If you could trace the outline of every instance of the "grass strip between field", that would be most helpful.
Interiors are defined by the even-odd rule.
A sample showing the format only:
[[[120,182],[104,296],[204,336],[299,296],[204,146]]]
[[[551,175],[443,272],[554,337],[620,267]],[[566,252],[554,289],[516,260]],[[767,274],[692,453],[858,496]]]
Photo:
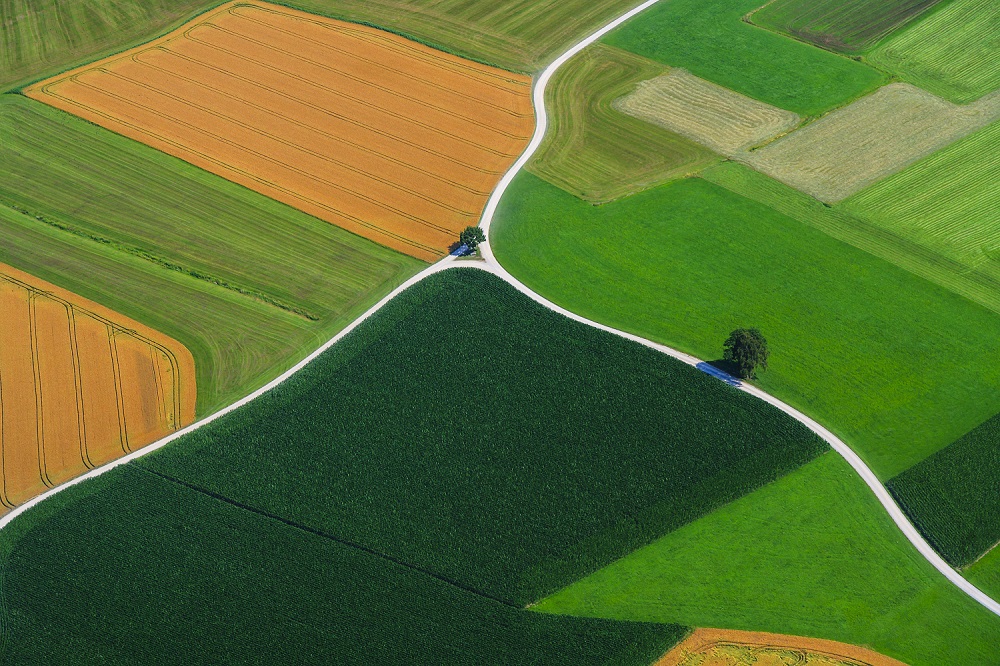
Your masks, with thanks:
[[[678,530],[537,604],[540,611],[588,617],[601,617],[763,631],[825,638],[865,646],[914,666],[1000,663],[995,647],[1000,641],[1000,620],[949,583],[911,546],[847,463],[831,452],[768,486]]]
[[[528,174],[519,174],[500,207],[492,232],[492,248],[503,265],[533,290],[578,314],[707,359],[720,358],[722,342],[734,327],[758,326],[772,346],[770,369],[761,377],[761,387],[823,423],[855,449],[882,479],[887,479],[943,447],[1000,410],[1000,369],[982,361],[1000,352],[1000,316],[897,267],[836,240],[769,207],[697,178],[677,181],[595,208]]]

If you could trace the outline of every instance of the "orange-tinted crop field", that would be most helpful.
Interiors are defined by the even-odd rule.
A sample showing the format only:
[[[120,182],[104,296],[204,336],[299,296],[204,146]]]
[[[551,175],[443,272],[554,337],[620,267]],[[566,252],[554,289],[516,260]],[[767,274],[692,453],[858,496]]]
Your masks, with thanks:
[[[862,647],[826,640],[766,633],[713,629],[697,629],[656,663],[655,666],[787,666],[793,664],[797,666],[906,666],[903,663]]]
[[[57,484],[147,444],[194,420],[196,390],[193,357],[180,343],[109,310],[0,263],[0,473],[0,511],[5,512]]]
[[[368,238],[423,260],[441,257],[463,228],[475,224],[495,184],[524,148],[534,128],[529,77],[475,63],[377,29],[319,17],[274,5],[238,2],[225,4],[155,41],[29,87],[25,94],[148,144]]]

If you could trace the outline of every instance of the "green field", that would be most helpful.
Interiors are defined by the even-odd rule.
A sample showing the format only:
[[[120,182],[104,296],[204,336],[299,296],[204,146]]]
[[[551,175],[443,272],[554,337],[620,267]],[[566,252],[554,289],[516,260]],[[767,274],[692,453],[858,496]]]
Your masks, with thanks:
[[[869,187],[842,202],[840,208],[924,247],[964,267],[966,271],[978,273],[1000,284],[1000,192],[1000,121],[995,123],[913,164],[899,173]]]
[[[994,547],[987,555],[964,571],[965,577],[982,590],[995,599],[1000,598],[1000,548]]]
[[[605,43],[672,66],[685,68],[695,75],[759,100],[804,116],[815,115],[846,103],[876,88],[886,79],[882,74],[863,64],[748,24],[741,20],[744,15],[760,6],[760,0],[670,0],[655,5],[606,37]]]
[[[583,51],[557,72],[546,90],[546,104],[550,125],[545,140],[528,167],[531,172],[577,196],[593,202],[609,201],[696,170],[719,158],[710,151],[689,140],[655,125],[624,114],[612,108],[612,101],[631,92],[639,82],[653,78],[668,70],[664,65],[609,46],[598,44]]]
[[[582,315],[712,360],[721,357],[721,344],[733,328],[757,325],[769,340],[772,354],[769,371],[761,377],[761,386],[820,421],[854,446],[883,479],[888,479],[946,445],[1000,410],[1000,368],[985,361],[1000,352],[1000,316],[761,204],[697,178],[670,183],[600,207],[591,206],[528,174],[518,176],[498,210],[491,241],[497,257],[513,274],[547,298]]]
[[[735,193],[770,207],[807,225],[812,226],[835,238],[872,254],[988,308],[1000,314],[1000,280],[979,270],[970,270],[968,266],[948,258],[934,250],[846,211],[843,206],[830,207],[803,193],[743,165],[729,162],[706,169],[700,176]]]
[[[1000,8],[995,0],[950,0],[938,10],[881,43],[868,54],[868,59],[875,65],[885,69],[918,86],[958,103],[970,102],[1000,87],[1000,60],[997,56],[997,50],[1000,46]]]
[[[765,5],[751,15],[751,19],[755,24],[788,34],[821,47],[845,53],[856,53],[872,46],[891,32],[909,22],[942,0],[776,0]]]
[[[383,27],[455,53],[517,71],[535,72],[581,37],[635,5],[629,0],[520,0],[499,4],[486,0],[296,0],[281,3],[310,12]],[[95,58],[141,43],[182,23],[190,17],[222,3],[217,0],[82,0],[74,3],[55,0],[0,0],[0,91],[16,88]]]
[[[890,480],[887,486],[926,538],[953,566],[961,567],[969,564],[1000,542],[1000,469],[1000,414],[987,421],[950,445]]]
[[[249,392],[294,363],[425,264],[387,249],[147,147],[18,95],[0,97],[0,202],[6,262],[115,309],[179,340],[193,352],[198,376],[198,412],[204,414]]]
[[[421,281],[288,382],[241,410],[136,464],[235,501],[362,545],[520,607],[799,466],[826,448],[810,431],[771,407],[662,354],[574,322],[531,302],[499,279],[475,269],[455,269]]]
[[[206,663],[271,664],[563,664],[567,666],[646,666],[667,650],[683,631],[680,627],[545,616],[497,603],[408,566],[342,542],[336,536],[317,533],[217,499],[143,471],[127,466],[83,486],[76,486],[19,519],[0,535],[4,606],[0,661],[6,664],[186,665]]]
[[[536,608],[555,613],[765,631],[819,637],[866,645],[913,666],[939,666],[943,664],[1000,664],[1000,619],[960,592],[917,553],[892,522],[868,488],[838,455],[830,453],[780,480],[661,539],[541,602]]]

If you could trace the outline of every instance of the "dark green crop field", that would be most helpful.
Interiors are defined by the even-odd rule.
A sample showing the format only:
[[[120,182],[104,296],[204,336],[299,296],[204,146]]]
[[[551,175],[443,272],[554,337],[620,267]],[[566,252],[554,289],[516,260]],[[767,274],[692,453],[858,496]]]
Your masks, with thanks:
[[[759,100],[804,116],[815,115],[844,104],[876,88],[886,80],[881,73],[861,63],[746,23],[741,18],[762,4],[760,0],[669,0],[655,5],[607,36],[605,43],[669,65],[688,69],[693,74]]]
[[[942,0],[777,0],[767,4],[752,14],[752,20],[755,24],[783,32],[822,47],[846,53],[857,53],[872,46],[891,32],[907,23]]]
[[[825,445],[803,426],[765,404],[660,353],[571,321],[534,303],[492,275],[473,269],[454,269],[427,279],[403,293],[370,320],[286,383],[251,404],[136,464],[232,500],[359,544],[521,607],[671,530],[790,471],[824,450]]]
[[[584,50],[556,73],[546,91],[546,104],[550,125],[545,140],[528,167],[530,171],[573,194],[592,202],[608,201],[695,171],[721,158],[709,150],[675,133],[617,111],[612,105],[616,99],[631,92],[639,82],[653,78],[666,72],[668,68],[661,64],[603,44],[597,44]]]
[[[107,252],[125,263],[115,272],[127,277],[136,265],[149,274],[179,273],[209,293],[225,292],[231,304],[216,311],[201,303],[187,307],[189,291],[171,288],[167,277],[155,281],[164,292],[152,293],[153,282],[106,276],[95,270],[89,277],[85,259],[72,260],[54,246],[11,252],[8,262],[76,292],[79,279],[91,282],[83,289],[97,302],[114,307],[100,292],[113,291],[124,313],[175,337],[193,352],[198,373],[199,413],[204,413],[252,390],[304,355],[426,264],[371,242],[145,146],[18,95],[0,96],[0,204],[7,212],[3,220],[19,218],[22,225],[47,228],[50,237]],[[161,302],[163,309],[151,318],[146,311],[149,301]],[[254,344],[272,333],[280,347]],[[241,317],[233,307],[255,312]]]
[[[219,663],[269,666],[275,664],[562,664],[568,666],[647,666],[683,635],[679,626],[551,616],[511,607],[461,589],[422,572],[320,534],[227,503],[141,470],[126,467],[60,495],[5,529],[0,539],[4,599],[0,662],[7,664],[158,666]]]
[[[491,234],[494,252],[504,266],[533,289],[562,306],[587,317],[672,346],[709,360],[721,358],[722,343],[735,327],[758,326],[771,344],[770,366],[759,385],[826,425],[849,443],[884,480],[890,478],[950,443],[1000,410],[1000,367],[985,361],[1000,353],[1000,316],[921,278],[837,240],[775,209],[697,178],[678,180],[599,207],[590,205],[529,174],[520,174],[501,203]]]
[[[1000,420],[1000,414],[990,419],[950,445],[889,481],[886,485],[923,534],[951,565],[958,567],[968,565],[1000,541]]]

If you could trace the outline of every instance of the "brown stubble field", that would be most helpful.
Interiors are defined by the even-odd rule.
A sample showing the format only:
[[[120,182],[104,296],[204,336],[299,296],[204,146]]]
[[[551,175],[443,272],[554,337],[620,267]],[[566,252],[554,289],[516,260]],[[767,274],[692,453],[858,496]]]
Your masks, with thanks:
[[[146,445],[193,421],[196,396],[193,356],[179,343],[116,313],[6,265],[0,266],[0,374],[0,512],[4,512],[67,480]]]
[[[320,17],[265,3],[229,3],[150,43],[28,87],[25,94],[157,148],[377,242],[427,261],[441,257],[464,227],[476,224],[491,190],[527,144],[534,127],[530,78],[469,61],[376,29]]]

